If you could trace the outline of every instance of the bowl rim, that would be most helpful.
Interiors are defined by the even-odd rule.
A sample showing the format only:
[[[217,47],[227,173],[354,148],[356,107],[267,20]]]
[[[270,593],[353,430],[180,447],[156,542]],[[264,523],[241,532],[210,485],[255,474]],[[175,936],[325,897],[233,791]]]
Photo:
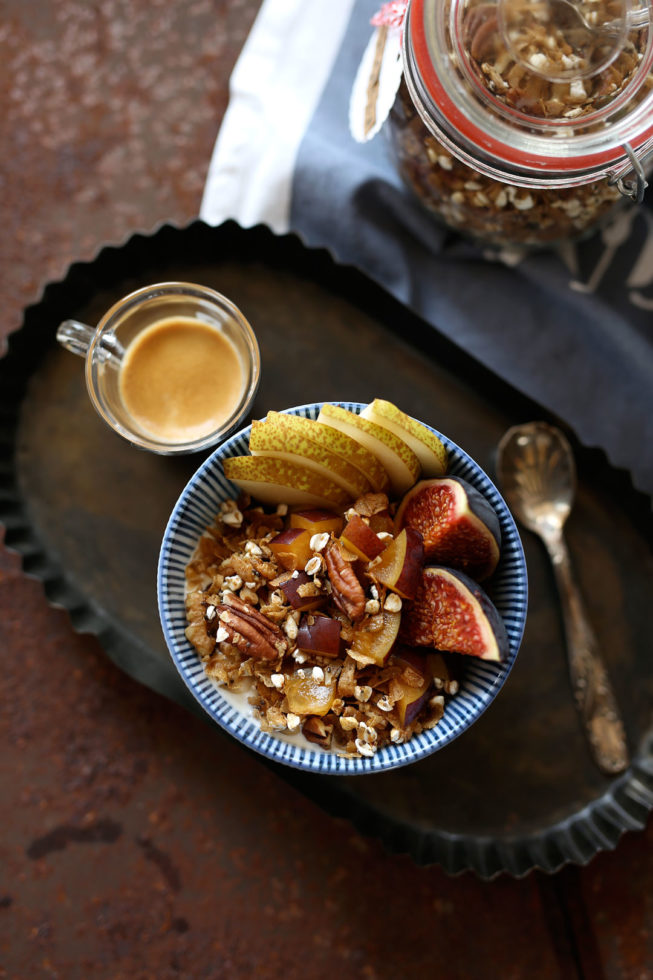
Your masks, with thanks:
[[[247,453],[251,425],[241,429],[215,448],[192,475],[180,493],[166,525],[159,554],[157,573],[157,600],[163,634],[173,662],[187,688],[213,721],[248,748],[271,760],[307,772],[342,775],[358,775],[382,772],[412,764],[441,749],[469,729],[491,704],[505,683],[514,665],[523,636],[528,604],[528,581],[525,557],[519,532],[506,503],[495,485],[479,464],[447,436],[426,423],[422,423],[443,442],[454,464],[493,506],[499,519],[502,535],[500,569],[510,565],[511,582],[506,603],[511,612],[508,617],[500,610],[508,634],[509,656],[499,665],[470,658],[465,688],[446,707],[455,720],[445,714],[436,727],[397,745],[386,746],[372,757],[349,757],[334,751],[306,747],[261,730],[257,720],[246,716],[227,702],[217,684],[206,676],[199,656],[188,640],[170,625],[176,611],[171,610],[170,562],[176,556],[178,563],[177,576],[171,576],[181,594],[182,610],[184,589],[183,570],[205,526],[197,519],[192,520],[193,533],[180,534],[180,526],[199,493],[208,506],[210,495],[234,487],[222,475],[221,459]],[[283,413],[315,418],[326,401],[314,402],[283,409]],[[329,401],[359,414],[367,402]],[[220,484],[213,480],[219,470]]]

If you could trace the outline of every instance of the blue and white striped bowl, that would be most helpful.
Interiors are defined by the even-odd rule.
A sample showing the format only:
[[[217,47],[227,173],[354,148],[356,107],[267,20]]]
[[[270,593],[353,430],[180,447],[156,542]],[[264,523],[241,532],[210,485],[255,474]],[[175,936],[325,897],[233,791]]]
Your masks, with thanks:
[[[520,537],[506,504],[489,478],[467,454],[445,436],[433,429],[449,450],[449,474],[464,478],[485,496],[498,515],[502,536],[501,560],[492,580],[492,598],[505,623],[510,649],[507,661],[499,666],[469,657],[459,693],[447,703],[444,716],[436,727],[412,738],[408,743],[384,747],[372,758],[346,758],[334,752],[327,752],[290,736],[276,736],[262,732],[257,721],[247,710],[246,698],[242,698],[242,707],[227,700],[217,685],[206,676],[198,654],[185,637],[185,568],[203,531],[212,523],[222,500],[238,495],[238,489],[223,476],[222,461],[227,457],[248,454],[249,426],[226,441],[202,464],[183,491],[173,511],[164,534],[159,560],[157,585],[160,616],[166,641],[178,671],[193,695],[216,722],[247,746],[276,761],[304,770],[341,775],[383,771],[415,762],[445,746],[470,727],[494,699],[510,673],[521,642],[527,611],[527,573]],[[286,410],[290,413],[316,419],[322,404],[310,404]],[[365,406],[359,403],[341,402],[342,407],[359,413]]]

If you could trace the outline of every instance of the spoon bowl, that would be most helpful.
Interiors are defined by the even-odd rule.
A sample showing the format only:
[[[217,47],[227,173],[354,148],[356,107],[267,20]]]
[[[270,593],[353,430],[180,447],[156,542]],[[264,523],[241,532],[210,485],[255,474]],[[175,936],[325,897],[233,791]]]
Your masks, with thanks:
[[[613,4],[610,9],[611,19],[600,19],[600,11],[596,5],[588,7],[573,0],[528,0],[517,3],[513,0],[498,0],[497,5],[501,31],[507,48],[520,64],[529,71],[551,82],[573,81],[596,75],[606,70],[624,49],[632,32],[649,26],[651,14],[649,4],[633,9],[629,0],[621,0],[620,9]],[[554,49],[562,40],[566,57],[554,57],[545,40],[552,40]],[[538,58],[533,57],[533,28],[545,34],[536,42]]]
[[[642,28],[648,25],[650,20],[650,13],[647,7],[634,11],[625,9],[624,18],[618,18],[600,23],[592,23],[587,19],[582,10],[573,0],[549,0],[549,5],[553,13],[560,17],[566,18],[571,25],[586,31],[593,36],[600,36],[619,37],[623,32]]]
[[[500,479],[505,497],[513,512],[524,526],[535,533],[542,534],[549,528],[561,529],[571,511],[576,487],[576,473],[572,451],[567,439],[560,430],[542,423],[531,423],[510,429],[500,444]]]

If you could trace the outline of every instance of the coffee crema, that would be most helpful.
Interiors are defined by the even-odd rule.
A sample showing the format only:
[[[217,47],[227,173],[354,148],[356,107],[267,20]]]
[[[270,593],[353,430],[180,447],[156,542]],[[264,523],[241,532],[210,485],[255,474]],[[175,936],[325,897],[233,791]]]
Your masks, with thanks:
[[[221,331],[193,317],[174,316],[159,320],[145,329],[128,346],[120,369],[119,388],[124,407],[137,425],[152,438],[167,443],[191,442],[206,437],[228,419],[239,405],[245,382],[242,362],[234,345]]]

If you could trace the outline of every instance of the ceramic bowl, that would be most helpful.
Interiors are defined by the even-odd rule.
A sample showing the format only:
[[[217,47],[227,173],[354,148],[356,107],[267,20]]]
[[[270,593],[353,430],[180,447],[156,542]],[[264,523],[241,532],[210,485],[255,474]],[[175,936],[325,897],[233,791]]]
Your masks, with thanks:
[[[302,770],[340,775],[379,772],[413,763],[439,750],[470,728],[496,697],[508,677],[517,656],[525,624],[527,605],[527,571],[520,537],[507,506],[489,477],[465,452],[444,435],[434,430],[449,451],[449,474],[464,478],[491,503],[500,521],[502,539],[500,563],[489,584],[490,595],[504,621],[509,641],[509,655],[503,664],[495,664],[468,657],[459,693],[447,702],[445,713],[438,725],[403,744],[386,746],[371,758],[348,758],[333,751],[326,751],[295,736],[263,733],[243,695],[233,696],[207,677],[198,654],[185,637],[185,568],[204,529],[212,523],[223,499],[239,495],[237,489],[223,475],[222,463],[227,457],[248,454],[249,426],[224,442],[198,469],[180,495],[164,533],[158,568],[158,604],[164,635],[172,657],[185,684],[213,720],[241,742],[270,759]],[[317,418],[322,404],[310,404],[286,410],[311,419]],[[343,407],[359,413],[365,406],[359,403],[339,402]]]

